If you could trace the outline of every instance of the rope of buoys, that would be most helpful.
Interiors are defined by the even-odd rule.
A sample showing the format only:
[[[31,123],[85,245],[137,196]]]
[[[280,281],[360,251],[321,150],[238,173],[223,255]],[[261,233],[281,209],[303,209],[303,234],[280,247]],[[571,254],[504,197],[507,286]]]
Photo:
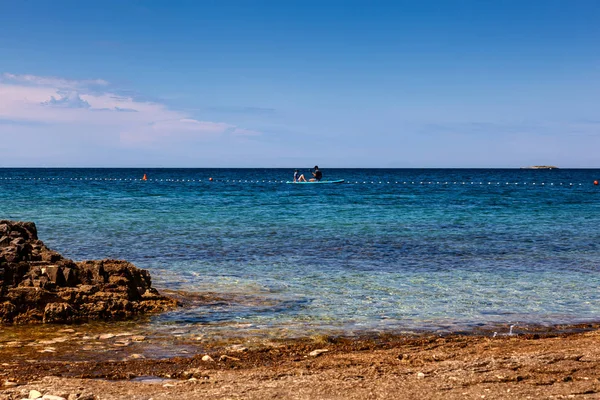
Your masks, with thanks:
[[[206,180],[198,179],[156,179],[148,178],[147,174],[143,174],[142,178],[112,178],[90,177],[73,177],[69,178],[51,177],[0,177],[0,180],[9,181],[63,181],[67,180],[72,181],[109,181],[130,182],[141,181],[164,182],[202,182],[206,181],[211,182],[244,183],[286,183],[285,180],[235,180],[226,179],[220,180],[210,177]],[[526,186],[571,186],[584,186],[584,183],[546,182],[507,182],[455,181],[451,182],[433,181],[346,181],[345,184],[377,184],[381,185],[385,184],[420,185],[474,185],[489,186],[512,185],[517,186],[521,185]],[[591,183],[595,186],[599,186],[599,181],[595,180]]]

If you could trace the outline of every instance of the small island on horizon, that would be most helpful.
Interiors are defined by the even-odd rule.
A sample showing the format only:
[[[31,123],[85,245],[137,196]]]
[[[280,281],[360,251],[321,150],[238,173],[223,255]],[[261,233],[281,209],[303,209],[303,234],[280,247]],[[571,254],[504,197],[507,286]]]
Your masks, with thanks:
[[[536,166],[522,167],[520,168],[523,169],[559,169],[559,168],[555,166],[537,165]]]

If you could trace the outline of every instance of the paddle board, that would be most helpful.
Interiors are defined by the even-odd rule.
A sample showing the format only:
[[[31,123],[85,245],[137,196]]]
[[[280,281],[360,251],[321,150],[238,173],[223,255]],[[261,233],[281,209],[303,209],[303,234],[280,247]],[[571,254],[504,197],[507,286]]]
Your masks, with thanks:
[[[285,183],[290,184],[337,184],[344,183],[344,179],[341,179],[337,180],[328,180],[314,181],[298,182],[288,181]]]

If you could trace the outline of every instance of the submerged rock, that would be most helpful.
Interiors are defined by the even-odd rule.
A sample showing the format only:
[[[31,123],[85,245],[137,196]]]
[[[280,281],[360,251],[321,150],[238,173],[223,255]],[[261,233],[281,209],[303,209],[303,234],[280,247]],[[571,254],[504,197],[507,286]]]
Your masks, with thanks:
[[[92,320],[117,320],[127,319],[140,314],[164,311],[177,306],[177,301],[161,295],[152,287],[150,274],[126,261],[109,259],[94,261],[75,262],[46,247],[38,238],[35,224],[31,222],[19,222],[0,220],[0,323],[58,323],[81,322]]]

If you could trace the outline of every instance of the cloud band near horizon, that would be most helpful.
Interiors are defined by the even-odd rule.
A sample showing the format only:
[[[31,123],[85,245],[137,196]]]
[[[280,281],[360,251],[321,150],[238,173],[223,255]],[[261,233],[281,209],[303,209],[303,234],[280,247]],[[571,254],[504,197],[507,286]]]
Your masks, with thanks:
[[[108,133],[119,140],[113,146],[126,147],[154,147],[177,142],[183,144],[190,141],[205,140],[215,136],[226,134],[252,136],[260,135],[260,132],[230,123],[200,120],[183,111],[174,110],[159,102],[141,101],[129,96],[122,96],[110,89],[110,83],[104,79],[72,80],[63,78],[3,73],[0,77],[0,119],[5,127],[12,124],[20,126],[31,125],[35,130],[42,126],[54,125],[65,131],[73,130],[80,131],[81,135],[90,134],[102,135]]]

